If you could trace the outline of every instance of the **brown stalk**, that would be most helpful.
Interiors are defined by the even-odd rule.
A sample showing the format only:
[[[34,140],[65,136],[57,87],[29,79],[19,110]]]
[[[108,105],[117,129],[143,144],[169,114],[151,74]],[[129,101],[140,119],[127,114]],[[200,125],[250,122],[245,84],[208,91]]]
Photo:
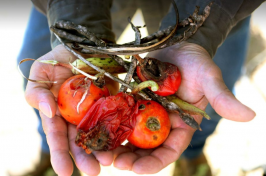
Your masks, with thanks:
[[[119,83],[132,90],[133,88],[133,87],[126,83],[122,80],[114,76],[107,72],[104,71],[106,70],[101,69],[98,67],[87,61],[84,57],[77,53],[72,49],[65,43],[62,41],[60,37],[56,34],[54,34],[60,42],[64,47],[78,58],[91,67],[100,73],[101,73],[113,80]],[[145,99],[149,99],[150,98],[145,95],[141,93],[137,93]]]

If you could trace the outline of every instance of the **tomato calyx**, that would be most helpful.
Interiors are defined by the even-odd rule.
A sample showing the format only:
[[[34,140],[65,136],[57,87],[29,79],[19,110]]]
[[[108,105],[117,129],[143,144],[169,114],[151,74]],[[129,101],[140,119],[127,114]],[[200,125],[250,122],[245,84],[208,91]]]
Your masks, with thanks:
[[[148,80],[153,80],[159,84],[166,79],[167,75],[166,70],[167,65],[160,61],[156,59],[147,57],[143,59],[138,63],[140,63],[139,68],[140,69],[143,76],[144,77]]]
[[[88,132],[82,130],[78,130],[78,133],[76,137],[76,144],[84,149],[86,153],[90,154],[93,151],[104,150],[104,151],[108,150],[108,146],[107,144],[109,136],[108,133],[104,132],[104,130],[100,125],[96,126]]]
[[[93,80],[94,85],[100,88],[103,88],[105,86],[105,82],[104,75],[97,75],[97,79]]]
[[[156,117],[150,116],[146,121],[146,127],[151,131],[156,131],[160,130],[161,127],[160,122]],[[146,107],[145,104],[141,104],[138,106],[138,110],[145,110]],[[147,105],[150,105],[150,103],[147,103]]]
[[[149,130],[153,131],[157,131],[160,130],[161,126],[159,120],[155,117],[149,117],[146,122],[146,126]]]

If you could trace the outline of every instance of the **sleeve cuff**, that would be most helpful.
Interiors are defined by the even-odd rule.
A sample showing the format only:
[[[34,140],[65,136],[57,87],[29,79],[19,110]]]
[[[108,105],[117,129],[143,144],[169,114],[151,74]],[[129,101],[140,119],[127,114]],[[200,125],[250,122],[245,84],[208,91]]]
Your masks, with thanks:
[[[213,57],[214,56],[217,49],[225,39],[227,35],[233,26],[232,21],[230,16],[226,11],[221,8],[221,6],[214,2],[212,6],[211,5],[211,10],[210,14],[206,20],[203,24],[197,31],[194,35],[190,37],[187,41],[191,43],[195,43],[201,46],[207,50],[211,57]],[[197,4],[196,5],[194,1],[193,1],[184,2],[187,4],[177,3],[179,10],[180,21],[186,18],[191,14],[193,14],[193,12]],[[174,25],[174,21],[172,17],[174,16],[174,12],[172,7],[167,15],[163,20],[161,24],[161,29],[167,28],[168,26],[173,25]],[[209,3],[208,1],[205,1],[200,4],[200,9],[199,14],[201,15],[202,14],[204,9]],[[186,8],[181,8],[181,7],[185,7]],[[182,28],[181,31],[183,31]]]
[[[205,48],[212,58],[215,54],[217,49],[222,43],[225,39],[230,31],[233,27],[234,26],[232,21],[228,13],[225,11],[219,6],[217,4],[213,4],[211,8],[211,11],[209,16],[203,24],[194,35],[190,37],[187,41],[193,43],[195,43]]]

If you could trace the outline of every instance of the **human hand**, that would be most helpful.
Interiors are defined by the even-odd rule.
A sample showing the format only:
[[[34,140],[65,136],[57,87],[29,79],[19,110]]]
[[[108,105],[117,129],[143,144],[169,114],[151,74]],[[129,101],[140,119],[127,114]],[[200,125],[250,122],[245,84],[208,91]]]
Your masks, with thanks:
[[[173,63],[179,67],[182,77],[182,81],[177,94],[180,98],[196,106],[201,109],[205,109],[208,103],[209,102],[218,114],[223,117],[230,120],[243,122],[252,120],[256,114],[253,111],[238,101],[225,85],[222,76],[221,72],[217,65],[212,60],[206,50],[200,46],[192,43],[183,42],[176,45],[150,53],[148,56],[156,58],[162,61]],[[170,113],[169,115],[172,125],[172,129],[166,141],[159,147],[155,149],[146,150],[137,148],[129,143],[124,147],[120,147],[114,150],[115,159],[114,162],[114,166],[120,169],[127,170],[131,170],[139,174],[150,174],[158,172],[165,167],[178,159],[183,152],[188,146],[191,140],[195,130],[184,123],[178,116],[178,114]],[[199,124],[202,121],[202,117],[197,116],[193,116]]]
[[[27,101],[33,108],[39,109],[42,120],[44,132],[45,132],[50,150],[52,167],[59,176],[71,175],[73,171],[73,166],[71,156],[74,160],[78,168],[83,172],[89,175],[97,175],[100,171],[100,167],[99,163],[102,165],[110,165],[113,161],[113,154],[111,151],[103,152],[94,152],[88,156],[82,148],[76,146],[75,139],[77,133],[76,126],[66,122],[61,116],[56,102],[59,90],[62,83],[67,79],[73,75],[69,69],[58,66],[55,67],[51,65],[38,62],[34,62],[31,68],[30,79],[46,81],[57,81],[58,83],[54,84],[50,83],[48,84],[32,82],[28,82],[25,95]],[[50,52],[38,59],[41,60],[55,60],[66,63],[74,61],[76,58],[61,45],[59,45]],[[118,89],[118,84],[107,79],[106,82],[111,94],[115,94]]]

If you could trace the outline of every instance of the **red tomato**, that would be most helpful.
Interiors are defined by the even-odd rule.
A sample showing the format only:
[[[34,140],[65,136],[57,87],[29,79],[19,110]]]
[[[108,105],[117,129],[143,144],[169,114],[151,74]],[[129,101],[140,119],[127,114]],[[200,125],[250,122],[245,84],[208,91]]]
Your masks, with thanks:
[[[163,143],[165,141],[169,134],[171,127],[171,125],[169,117],[167,111],[158,103],[154,101],[143,100],[139,100],[136,105],[138,107],[138,111],[136,114],[136,121],[135,126],[133,131],[128,138],[128,141],[132,144],[140,148],[148,149],[157,147]]]
[[[77,126],[89,109],[99,98],[108,96],[110,95],[108,90],[107,87],[100,88],[94,85],[92,81],[88,78],[86,80],[84,75],[77,75],[72,77],[71,77],[64,82],[60,88],[58,95],[58,99],[57,101],[59,110],[62,116],[69,122]]]
[[[137,74],[141,81],[154,80],[152,81],[156,81],[159,87],[158,91],[153,92],[161,96],[166,96],[174,94],[178,89],[181,83],[181,74],[178,68],[178,67],[173,64],[165,62],[162,62],[156,59],[147,57],[143,59],[148,60],[148,61],[144,62],[147,65],[143,64],[139,65],[141,66],[137,66],[136,70]],[[158,67],[157,74],[159,75],[153,75],[155,74],[148,69],[147,69],[149,61],[153,61],[151,62]]]

